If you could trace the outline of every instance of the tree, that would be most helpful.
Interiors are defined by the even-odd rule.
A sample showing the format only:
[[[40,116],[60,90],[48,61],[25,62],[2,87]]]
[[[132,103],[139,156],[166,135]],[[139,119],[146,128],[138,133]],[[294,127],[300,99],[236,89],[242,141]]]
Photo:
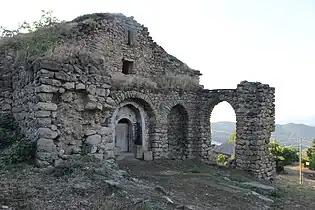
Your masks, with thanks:
[[[313,138],[311,146],[307,149],[307,155],[310,163],[309,166],[310,169],[315,170],[315,138]]]
[[[297,162],[299,159],[298,152],[297,148],[286,146],[282,146],[275,140],[274,140],[269,143],[269,150],[272,156],[275,158],[276,162],[276,170],[279,172],[283,171],[285,169],[283,168],[285,165],[289,165],[293,163],[293,162]]]
[[[34,21],[30,23],[29,23],[25,21],[16,29],[8,29],[2,26],[0,26],[0,37],[12,37],[21,33],[30,33],[35,31],[41,28],[53,25],[60,22],[54,15],[53,17],[53,13],[54,12],[50,11],[41,10],[41,17],[38,21]]]
[[[229,138],[228,137],[228,142],[236,142],[236,131],[235,129]]]

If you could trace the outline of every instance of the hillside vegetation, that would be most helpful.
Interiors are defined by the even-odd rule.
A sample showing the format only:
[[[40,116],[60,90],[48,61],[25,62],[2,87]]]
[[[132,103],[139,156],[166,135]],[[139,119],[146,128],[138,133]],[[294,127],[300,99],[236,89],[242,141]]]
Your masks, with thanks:
[[[315,127],[309,126],[303,124],[299,124],[289,123],[291,124],[287,124],[279,125],[281,124],[276,124],[275,132],[272,133],[271,138],[271,139],[275,139],[282,145],[291,146],[298,146],[299,139],[303,139],[302,143],[303,147],[308,147],[312,144],[312,140],[315,136]],[[228,122],[224,121],[226,122],[215,122],[211,124],[212,134],[212,140],[217,141],[223,143],[227,141],[230,135],[231,135],[235,128],[235,123],[233,122]]]

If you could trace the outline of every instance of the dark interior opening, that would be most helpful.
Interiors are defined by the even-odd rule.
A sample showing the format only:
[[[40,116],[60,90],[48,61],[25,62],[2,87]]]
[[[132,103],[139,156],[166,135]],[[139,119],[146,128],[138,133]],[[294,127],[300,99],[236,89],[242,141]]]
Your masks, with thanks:
[[[128,30],[127,34],[128,32],[127,37],[128,41],[127,44],[130,45],[131,45],[131,37],[132,35],[130,30]]]
[[[122,123],[129,124],[129,121],[125,118],[124,118],[118,121],[120,122],[117,123]]]
[[[133,63],[134,62],[130,61],[123,60],[123,66],[122,73],[125,74],[131,74],[132,69],[133,65]]]

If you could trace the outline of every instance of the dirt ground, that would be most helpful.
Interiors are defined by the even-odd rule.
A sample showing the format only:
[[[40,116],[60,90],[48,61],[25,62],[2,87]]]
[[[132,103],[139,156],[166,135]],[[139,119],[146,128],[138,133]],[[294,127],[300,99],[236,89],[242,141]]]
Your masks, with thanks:
[[[222,167],[209,165],[195,161],[161,161],[147,162],[135,160],[125,160],[119,161],[117,166],[110,161],[94,162],[86,159],[68,160],[57,168],[39,169],[27,164],[0,167],[0,208],[7,209],[82,209],[126,210],[181,209],[185,210],[194,209],[199,210],[214,209],[245,210],[276,209],[313,209],[315,205],[315,189],[312,182],[306,181],[300,187],[296,174],[286,174],[278,176],[273,183],[263,181],[261,186],[254,187],[245,183],[258,183],[251,176],[243,172]]]

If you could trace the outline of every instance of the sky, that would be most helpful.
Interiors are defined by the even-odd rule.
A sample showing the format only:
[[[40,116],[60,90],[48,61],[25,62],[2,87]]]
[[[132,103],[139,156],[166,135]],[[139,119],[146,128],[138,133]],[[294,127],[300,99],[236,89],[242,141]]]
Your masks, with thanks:
[[[168,52],[184,62],[194,69],[200,70],[202,74],[201,83],[208,89],[233,89],[243,80],[266,83],[276,88],[276,121],[280,123],[297,122],[315,115],[315,77],[315,26],[315,1],[311,0],[176,0],[91,0],[87,1],[61,0],[42,1],[36,0],[10,0],[0,6],[0,25],[10,28],[15,28],[25,20],[30,21],[38,20],[41,14],[41,10],[52,10],[55,16],[62,20],[71,20],[78,16],[89,13],[102,12],[122,13],[128,16],[133,16],[139,22],[149,28],[150,33],[154,40]],[[211,121],[235,121],[235,113],[230,105],[223,102],[216,106],[212,113]]]

